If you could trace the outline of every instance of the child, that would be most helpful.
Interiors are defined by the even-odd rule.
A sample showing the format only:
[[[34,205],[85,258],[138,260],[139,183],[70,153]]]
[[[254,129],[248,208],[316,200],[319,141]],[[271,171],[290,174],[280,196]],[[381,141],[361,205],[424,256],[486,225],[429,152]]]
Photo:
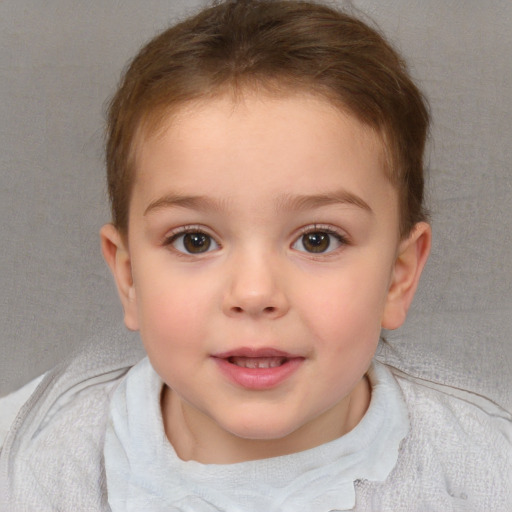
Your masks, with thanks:
[[[103,254],[114,275],[128,328],[139,331],[147,356],[141,361],[118,342],[84,354],[46,376],[17,419],[0,455],[0,484],[5,510],[64,510],[297,511],[366,510],[385,511],[508,510],[512,507],[511,414],[471,393],[413,379],[373,360],[382,328],[395,329],[403,323],[430,249],[431,232],[423,205],[423,153],[429,118],[424,102],[400,58],[379,34],[358,20],[322,5],[302,1],[256,1],[221,2],[156,37],[135,58],[109,108],[107,173],[114,222],[101,229]]]

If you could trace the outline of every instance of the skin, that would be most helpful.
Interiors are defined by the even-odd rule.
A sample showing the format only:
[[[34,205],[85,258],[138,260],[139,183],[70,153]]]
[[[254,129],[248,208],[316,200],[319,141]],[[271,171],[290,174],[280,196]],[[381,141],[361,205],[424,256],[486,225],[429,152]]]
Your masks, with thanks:
[[[335,439],[355,427],[366,411],[372,394],[365,375],[375,351],[382,328],[395,329],[403,323],[430,248],[431,232],[427,223],[418,223],[407,238],[399,239],[398,193],[384,174],[382,142],[375,132],[322,99],[297,93],[276,97],[247,92],[241,100],[225,96],[185,105],[157,131],[139,141],[127,237],[108,224],[101,231],[103,253],[114,274],[125,313],[125,324],[139,331],[151,363],[164,382],[162,413],[167,436],[181,459],[210,463],[232,463],[301,451]],[[298,364],[286,378],[268,389],[248,389],[232,381],[219,367],[217,355],[242,349],[276,349],[294,357]],[[190,241],[199,236],[199,251]]]

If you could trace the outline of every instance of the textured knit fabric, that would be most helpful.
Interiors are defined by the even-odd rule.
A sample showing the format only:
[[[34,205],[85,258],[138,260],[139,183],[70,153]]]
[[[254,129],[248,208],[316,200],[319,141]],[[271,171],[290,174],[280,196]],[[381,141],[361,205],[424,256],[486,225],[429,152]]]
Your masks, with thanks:
[[[482,397],[461,390],[412,379],[405,375],[394,372],[408,405],[411,429],[403,444],[397,465],[386,482],[380,485],[365,480],[358,483],[358,511],[401,512],[512,512],[512,418],[510,414]]]
[[[26,384],[21,388],[0,399],[0,450],[13,422],[21,408],[30,397],[40,383],[44,376],[44,374]]]
[[[25,511],[109,511],[103,452],[112,399],[130,367],[140,359],[140,353],[115,343],[105,347],[98,346],[45,376],[44,380],[19,414],[0,454],[0,510],[12,512]],[[355,483],[355,511],[393,512],[512,511],[512,418],[510,414],[487,400],[473,394],[414,379],[391,369],[392,377],[398,385],[408,410],[410,428],[401,445],[396,465],[383,483],[367,475],[359,477]],[[329,444],[290,456],[290,475],[308,474],[308,467],[321,467]],[[191,487],[187,477],[201,479],[201,464],[176,462],[178,468],[191,468],[176,476],[185,489]],[[269,475],[254,473],[239,476],[245,482],[252,482],[252,489],[256,494]],[[204,505],[199,496],[184,507],[178,506],[164,510],[223,510]],[[303,480],[304,499],[315,495],[315,481],[308,482]],[[312,501],[305,509],[314,512],[329,511]],[[171,449],[163,436],[158,440],[163,452]],[[251,510],[243,505],[234,505],[227,510],[240,511]],[[281,471],[286,471],[286,460],[280,462]],[[244,489],[245,496],[252,490]],[[195,475],[194,468],[200,469]]]
[[[128,343],[127,336],[118,335],[118,330],[96,339],[92,340],[84,350],[46,374],[40,385],[19,413],[4,443],[0,456],[0,512],[71,512],[108,511],[103,459],[103,443],[106,426],[110,391],[131,366],[144,357],[140,346]]]

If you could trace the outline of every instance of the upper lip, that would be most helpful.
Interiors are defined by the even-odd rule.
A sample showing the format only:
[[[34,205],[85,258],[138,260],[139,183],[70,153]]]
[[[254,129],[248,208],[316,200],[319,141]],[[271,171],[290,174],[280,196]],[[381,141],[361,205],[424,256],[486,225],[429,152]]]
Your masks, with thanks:
[[[270,347],[255,348],[249,347],[241,347],[232,350],[220,353],[214,354],[213,357],[221,359],[227,359],[231,357],[263,358],[268,357],[280,357],[288,359],[300,357],[300,356]]]

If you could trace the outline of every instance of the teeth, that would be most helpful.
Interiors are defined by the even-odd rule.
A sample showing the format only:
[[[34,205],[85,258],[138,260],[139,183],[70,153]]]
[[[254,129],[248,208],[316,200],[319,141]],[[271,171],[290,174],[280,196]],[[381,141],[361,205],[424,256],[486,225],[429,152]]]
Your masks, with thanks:
[[[280,357],[260,357],[262,358],[239,357],[235,356],[228,359],[231,363],[241,367],[254,369],[258,369],[273,368],[280,366],[285,362],[286,358]]]

